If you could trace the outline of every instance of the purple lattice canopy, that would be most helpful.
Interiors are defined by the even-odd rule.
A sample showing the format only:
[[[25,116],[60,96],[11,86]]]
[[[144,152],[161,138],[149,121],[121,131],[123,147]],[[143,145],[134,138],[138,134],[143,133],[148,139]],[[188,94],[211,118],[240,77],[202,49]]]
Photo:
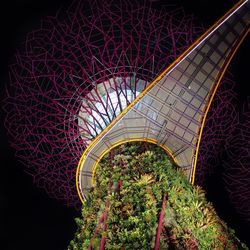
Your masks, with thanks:
[[[49,195],[63,201],[68,205],[79,205],[75,184],[75,174],[77,165],[81,155],[86,146],[127,104],[133,100],[140,91],[179,55],[190,44],[201,29],[194,27],[191,16],[185,16],[182,9],[157,11],[151,7],[149,1],[142,4],[125,1],[95,1],[91,3],[82,2],[72,5],[66,13],[60,13],[55,17],[49,17],[42,21],[41,26],[29,34],[23,46],[16,54],[16,63],[10,66],[10,85],[7,92],[8,96],[5,103],[7,129],[17,156],[26,165],[26,171],[32,175],[35,183],[40,187],[44,188]]]
[[[250,223],[250,129],[250,100],[249,96],[243,107],[243,112],[240,112],[238,122],[233,133],[229,136],[227,141],[226,148],[227,157],[224,163],[225,166],[224,179],[227,190],[229,194],[229,197],[236,209],[239,214],[241,214],[248,223]]]
[[[44,188],[49,195],[62,201],[69,206],[79,206],[80,202],[75,188],[75,174],[79,159],[88,143],[116,117],[128,103],[132,101],[145,87],[156,76],[190,45],[202,30],[194,25],[191,17],[185,15],[182,9],[165,8],[160,11],[153,9],[147,1],[142,4],[132,1],[121,1],[94,1],[75,3],[65,12],[58,13],[56,17],[49,17],[43,20],[40,27],[27,35],[26,41],[16,54],[15,63],[10,66],[10,81],[5,102],[6,118],[5,122],[12,145],[15,149],[17,157],[24,163],[25,169],[32,177],[37,186]],[[221,84],[217,92],[207,118],[202,136],[196,175],[196,183],[201,185],[208,174],[214,171],[215,166],[221,163],[221,154],[226,151],[230,159],[225,164],[228,168],[224,175],[234,204],[241,200],[245,204],[243,208],[239,206],[239,212],[245,215],[249,214],[247,200],[249,196],[248,180],[249,172],[246,168],[249,157],[249,147],[244,147],[249,141],[246,127],[249,126],[247,118],[239,125],[234,84],[231,80],[226,79]],[[249,111],[246,111],[244,117],[249,117]]]

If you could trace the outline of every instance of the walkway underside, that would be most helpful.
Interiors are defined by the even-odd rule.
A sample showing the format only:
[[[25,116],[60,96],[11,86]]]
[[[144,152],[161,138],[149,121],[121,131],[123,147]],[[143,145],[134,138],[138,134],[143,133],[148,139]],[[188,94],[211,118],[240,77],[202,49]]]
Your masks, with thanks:
[[[178,165],[184,169],[190,181],[194,182],[195,171],[200,141],[205,119],[214,95],[222,77],[232,57],[249,30],[250,11],[248,1],[242,1],[235,6],[196,41],[171,65],[163,72],[104,130],[100,133],[97,137],[88,147],[84,153],[79,163],[77,174],[77,188],[82,200],[84,199],[84,194],[91,186],[94,179],[94,172],[99,161],[106,152],[116,145],[129,141],[137,140],[148,141],[155,143],[165,148]]]

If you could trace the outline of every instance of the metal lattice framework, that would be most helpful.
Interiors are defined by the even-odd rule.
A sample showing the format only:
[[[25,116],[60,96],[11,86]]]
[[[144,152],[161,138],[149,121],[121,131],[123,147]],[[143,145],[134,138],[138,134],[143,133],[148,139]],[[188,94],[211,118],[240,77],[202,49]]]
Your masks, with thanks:
[[[123,111],[148,85],[186,49],[201,30],[193,25],[192,18],[184,15],[182,9],[155,11],[146,1],[144,5],[136,3],[109,1],[101,3],[97,1],[90,4],[80,2],[78,6],[73,5],[65,15],[48,18],[42,22],[41,27],[28,35],[25,43],[16,55],[16,63],[10,67],[10,85],[4,107],[7,112],[5,123],[18,157],[26,164],[26,171],[32,175],[35,183],[46,190],[51,196],[63,201],[68,205],[80,205],[75,188],[76,167],[83,152],[92,140],[97,136],[96,143],[101,137],[97,135],[102,131],[106,132],[111,128],[110,123],[116,118],[124,115]],[[213,33],[204,46],[200,45],[194,50],[198,56],[189,55],[185,70],[182,66],[185,62],[177,65],[177,75],[171,74],[173,89],[168,85],[159,88],[159,92],[165,93],[169,112],[163,114],[164,118],[159,122],[153,114],[155,110],[153,103],[158,102],[156,109],[160,107],[163,100],[156,95],[149,96],[145,108],[147,115],[152,112],[149,123],[158,128],[152,134],[154,138],[148,137],[149,127],[144,138],[133,137],[132,139],[147,140],[162,144],[171,130],[163,128],[172,123],[176,137],[183,139],[189,133],[194,139],[189,145],[193,150],[183,158],[190,160],[190,155],[195,156],[199,169],[196,173],[198,183],[202,183],[206,171],[211,171],[215,161],[219,158],[221,150],[218,150],[227,135],[232,133],[236,123],[235,109],[233,105],[234,96],[231,80],[224,82],[217,93],[210,91],[213,85],[206,82],[209,78],[213,83],[222,75],[225,64],[236,49],[243,36],[241,32],[247,28],[248,17],[244,16],[245,7],[238,11]],[[215,93],[214,101],[207,120],[203,119],[204,132],[201,136],[199,119],[190,117],[191,112],[204,116],[206,108]],[[86,189],[90,188],[94,170],[84,172],[82,165],[77,177],[83,180],[82,176],[88,179],[79,185],[86,185]],[[177,151],[166,145],[165,148],[175,159]],[[227,180],[234,178],[229,172],[246,168],[241,165],[241,169],[237,167],[228,171]],[[242,142],[247,140],[245,127],[241,126]],[[191,177],[190,170],[194,165],[189,161],[189,165],[181,165],[187,169],[187,174]],[[248,153],[246,149],[237,160],[242,162]],[[232,143],[227,152],[234,152],[237,143]],[[127,130],[121,142],[131,139]],[[197,152],[197,138],[200,134],[200,146]],[[234,197],[243,197],[238,193],[244,189],[244,185]],[[233,113],[228,112],[227,105],[231,105]],[[205,64],[211,67],[210,73],[205,68]],[[177,103],[184,104],[185,111]],[[205,103],[204,98],[209,91]],[[85,194],[82,189],[81,197]],[[90,150],[92,143],[85,154]],[[173,65],[179,64],[177,60]],[[244,2],[242,1],[234,9]],[[219,75],[213,75],[217,71]],[[100,160],[99,155],[95,159]],[[244,183],[245,179],[241,176]]]
[[[223,168],[222,160],[224,152],[229,150],[227,146],[228,144],[228,140],[231,140],[235,130],[238,125],[238,97],[235,91],[236,86],[235,82],[231,80],[232,76],[228,74],[228,77],[224,77],[217,91],[211,106],[204,125],[204,129],[202,134],[200,147],[199,150],[199,156],[197,162],[197,167],[195,175],[195,184],[203,186],[204,182],[207,177],[212,175],[218,168]]]
[[[205,33],[176,60],[168,67],[152,82],[148,86],[119,116],[112,121],[110,125],[99,134],[91,143],[85,151],[79,163],[77,176],[78,176],[79,195],[84,198],[84,194],[90,188],[94,181],[95,171],[99,161],[105,153],[117,145],[126,141],[142,140],[154,142],[166,149],[178,165],[185,170],[189,179],[193,184],[195,174],[201,137],[207,114],[214,96],[226,69],[235,52],[249,31],[249,22],[250,18],[247,6],[247,1],[242,1],[237,4],[213,26]]]
[[[50,17],[43,21],[40,28],[28,34],[26,41],[23,46],[16,54],[16,63],[10,66],[10,86],[7,92],[8,96],[5,102],[6,118],[5,123],[17,155],[26,166],[26,171],[32,175],[35,183],[40,187],[44,188],[49,195],[65,202],[69,205],[78,205],[79,201],[75,187],[76,168],[83,151],[91,140],[101,131],[166,67],[188,46],[201,29],[194,27],[191,16],[185,16],[182,9],[168,11],[164,8],[159,12],[150,7],[146,2],[142,5],[125,1],[106,1],[102,3],[90,1],[92,3],[80,2],[78,6],[72,5],[65,16],[61,17],[60,13],[55,17]]]
[[[229,197],[239,214],[244,217],[246,221],[250,222],[250,199],[249,201],[250,193],[250,164],[249,160],[250,152],[250,135],[249,131],[250,125],[250,101],[249,96],[245,104],[243,112],[239,116],[239,121],[237,125],[235,130],[229,138],[226,146],[227,158],[224,162],[225,167],[224,178],[226,188],[229,193]]]

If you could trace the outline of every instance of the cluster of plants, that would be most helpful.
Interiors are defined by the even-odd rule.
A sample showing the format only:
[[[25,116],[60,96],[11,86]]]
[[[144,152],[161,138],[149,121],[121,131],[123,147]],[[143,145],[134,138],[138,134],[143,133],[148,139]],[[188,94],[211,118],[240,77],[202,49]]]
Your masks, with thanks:
[[[82,209],[82,218],[77,218],[78,230],[74,239],[70,243],[68,250],[89,249],[154,249],[157,241],[160,249],[248,249],[245,245],[240,242],[233,232],[217,215],[211,203],[207,202],[204,191],[200,187],[191,185],[182,171],[175,166],[161,148],[153,144],[137,143],[128,143],[117,148],[102,159],[97,169],[95,185],[88,194]],[[157,232],[160,228],[160,237],[157,237]],[[160,219],[161,214],[165,216]]]

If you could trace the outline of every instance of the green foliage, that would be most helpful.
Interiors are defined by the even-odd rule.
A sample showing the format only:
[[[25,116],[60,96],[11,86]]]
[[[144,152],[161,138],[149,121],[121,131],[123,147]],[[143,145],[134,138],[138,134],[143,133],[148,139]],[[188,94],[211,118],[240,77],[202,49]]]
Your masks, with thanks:
[[[172,164],[161,148],[150,144],[145,149],[145,144],[139,143],[131,143],[121,146],[113,152],[114,157],[105,156],[99,164],[96,174],[96,187],[89,192],[87,200],[82,209],[82,218],[76,218],[78,229],[74,240],[70,242],[68,249],[88,249],[89,244],[92,243],[92,249],[98,249],[102,236],[106,237],[105,249],[154,249],[155,239],[163,197],[167,193],[167,201],[164,210],[163,228],[160,243],[160,249],[247,249],[247,247],[238,240],[234,233],[217,215],[211,203],[207,202],[204,191],[199,187],[191,186],[182,171]],[[103,213],[107,213],[107,219],[102,221]],[[105,224],[107,230],[102,230]]]

